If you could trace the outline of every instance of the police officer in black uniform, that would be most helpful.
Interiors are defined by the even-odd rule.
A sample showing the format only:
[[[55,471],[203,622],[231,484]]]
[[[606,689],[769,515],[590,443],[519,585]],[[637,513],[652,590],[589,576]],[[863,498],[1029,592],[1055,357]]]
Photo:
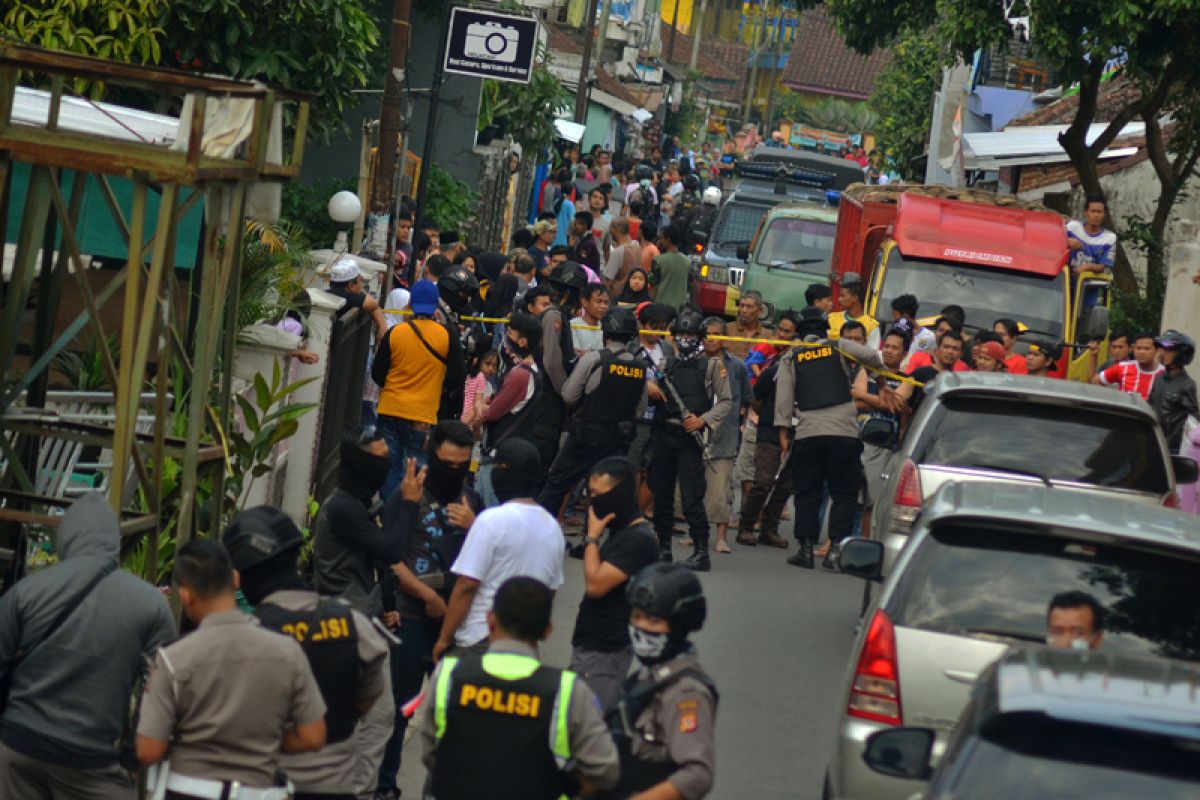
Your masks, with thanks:
[[[698,577],[681,566],[661,563],[646,567],[629,581],[626,592],[631,611],[630,631],[639,668],[626,680],[620,701],[606,716],[620,757],[621,777],[615,790],[599,795],[604,800],[618,800],[657,790],[653,797],[680,797],[692,800],[706,796],[712,789],[715,773],[715,717],[718,695],[715,684],[699,664],[697,652],[689,641],[690,634],[701,628],[706,616],[706,603]]]
[[[301,797],[311,798],[348,796],[365,787],[355,784],[367,778],[374,789],[374,772],[369,764],[364,775],[356,763],[359,750],[380,750],[356,736],[356,724],[376,702],[390,702],[387,673],[388,649],[384,634],[366,617],[341,600],[319,597],[297,573],[297,563],[304,538],[294,522],[279,509],[263,506],[240,512],[224,531],[223,540],[235,569],[241,574],[241,589],[262,626],[295,637],[304,651],[326,705],[327,744],[318,752],[281,756],[281,766]]]
[[[659,382],[665,401],[655,416],[652,438],[652,453],[649,480],[654,496],[654,525],[664,562],[670,560],[675,507],[674,492],[678,478],[684,515],[694,547],[693,553],[684,564],[691,569],[706,571],[711,569],[708,549],[709,525],[704,506],[706,487],[706,438],[732,410],[733,403],[726,370],[722,361],[704,357],[702,344],[707,332],[699,311],[688,309],[680,314],[671,327],[677,353],[668,359]]]
[[[635,421],[645,410],[647,403],[646,383],[650,370],[649,364],[629,351],[629,345],[640,333],[633,309],[617,308],[606,313],[600,322],[605,345],[602,349],[585,353],[564,385],[563,398],[567,407],[576,409],[572,427],[547,476],[545,485],[537,499],[551,514],[557,516],[564,499],[574,485],[584,478],[595,464],[606,457],[627,452],[633,437]]]
[[[438,313],[434,316],[458,333],[464,356],[470,359],[491,349],[492,337],[480,322],[462,320],[462,316],[471,316],[474,310],[473,305],[478,301],[480,285],[477,276],[460,264],[447,269],[439,278],[437,284],[439,295]]]
[[[811,306],[802,309],[797,333],[805,343],[793,349],[780,362],[777,377],[775,420],[785,463],[790,460],[794,481],[796,518],[794,528],[800,547],[787,563],[813,569],[813,547],[819,535],[819,513],[823,489],[827,485],[832,501],[828,531],[834,547],[851,532],[858,497],[863,481],[862,444],[858,437],[857,409],[851,395],[849,377],[855,365],[846,356],[867,367],[884,368],[879,350],[842,338],[834,342],[827,339],[829,321],[821,309]],[[882,376],[877,376],[880,398],[898,405],[899,401]],[[794,442],[789,441],[789,420],[798,415]],[[836,551],[831,548],[830,557],[836,561]]]
[[[539,404],[539,413],[532,442],[538,449],[543,464],[551,464],[556,456],[565,414],[565,405],[562,399],[565,382],[574,369],[577,360],[570,323],[580,309],[580,292],[588,281],[587,274],[579,264],[568,261],[556,266],[547,281],[552,293],[552,305],[539,316],[542,331],[540,357],[535,360],[545,379],[545,396]]]

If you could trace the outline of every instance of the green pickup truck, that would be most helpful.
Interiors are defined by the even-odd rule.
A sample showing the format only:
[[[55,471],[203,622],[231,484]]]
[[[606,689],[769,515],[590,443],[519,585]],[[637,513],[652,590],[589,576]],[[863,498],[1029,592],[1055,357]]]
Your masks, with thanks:
[[[760,292],[765,302],[767,319],[777,323],[780,314],[789,308],[799,310],[805,306],[805,290],[810,286],[819,283],[829,284],[833,246],[838,212],[835,205],[807,201],[781,204],[770,210],[764,218],[750,246],[739,248],[739,255],[745,263],[740,289],[742,293],[753,289]]]

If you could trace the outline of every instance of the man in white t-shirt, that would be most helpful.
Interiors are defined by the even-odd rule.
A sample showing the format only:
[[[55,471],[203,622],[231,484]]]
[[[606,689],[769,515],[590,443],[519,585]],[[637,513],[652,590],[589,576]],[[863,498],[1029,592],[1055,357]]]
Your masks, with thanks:
[[[557,521],[534,500],[536,485],[542,474],[542,464],[536,447],[524,438],[506,438],[497,446],[491,476],[492,487],[502,505],[486,510],[477,516],[451,569],[456,579],[433,655],[436,662],[452,646],[481,650],[487,645],[488,631],[486,615],[501,584],[509,578],[519,576],[535,578],[555,591],[563,585],[564,538]]]

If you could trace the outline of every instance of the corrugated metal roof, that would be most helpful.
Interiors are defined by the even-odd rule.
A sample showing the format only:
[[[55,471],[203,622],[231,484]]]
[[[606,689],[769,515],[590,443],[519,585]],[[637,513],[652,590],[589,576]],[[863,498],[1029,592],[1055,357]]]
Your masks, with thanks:
[[[1003,166],[1068,162],[1069,158],[1057,138],[1068,126],[1062,125],[1012,127],[1000,132],[969,133],[963,135],[964,166],[969,169],[993,169]],[[1126,124],[1116,140],[1143,135],[1146,129],[1143,122]],[[1117,148],[1106,150],[1100,158],[1122,157],[1136,152],[1136,148]],[[1093,143],[1108,126],[1105,122],[1090,126],[1087,136],[1087,143]]]
[[[81,98],[64,96],[61,101],[58,125],[60,129],[100,135],[122,140],[166,144],[174,143],[179,127],[179,120],[173,117]],[[13,105],[12,120],[17,123],[42,127],[47,123],[51,96],[50,92],[17,86]]]

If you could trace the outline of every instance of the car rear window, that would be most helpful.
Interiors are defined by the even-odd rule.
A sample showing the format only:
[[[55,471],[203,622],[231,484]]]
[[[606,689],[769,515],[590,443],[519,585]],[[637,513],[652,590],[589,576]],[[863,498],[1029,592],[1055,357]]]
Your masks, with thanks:
[[[1006,714],[969,752],[964,763],[948,775],[937,797],[969,797],[973,800],[1005,800],[1009,798],[1034,796],[1067,800],[1090,800],[1103,797],[1141,797],[1159,800],[1182,800],[1196,797],[1200,787],[1195,761],[1198,744],[1194,739],[1177,739],[1112,728],[1055,720],[1040,714]]]
[[[770,207],[762,204],[741,203],[731,199],[721,211],[713,238],[713,248],[722,255],[733,255],[738,244],[749,245],[761,221]]]
[[[912,459],[919,464],[986,468],[1038,475],[1046,479],[1165,494],[1170,486],[1164,455],[1152,422],[1095,408],[1045,405],[1019,400],[947,395],[921,434]]]
[[[1200,594],[1193,589],[1200,570],[1200,558],[1181,553],[1155,552],[1025,531],[961,525],[933,530],[913,552],[885,608],[896,625],[987,639],[1044,642],[1049,602],[1057,593],[1083,591],[1096,599],[1107,614],[1101,650],[1200,661]]]

